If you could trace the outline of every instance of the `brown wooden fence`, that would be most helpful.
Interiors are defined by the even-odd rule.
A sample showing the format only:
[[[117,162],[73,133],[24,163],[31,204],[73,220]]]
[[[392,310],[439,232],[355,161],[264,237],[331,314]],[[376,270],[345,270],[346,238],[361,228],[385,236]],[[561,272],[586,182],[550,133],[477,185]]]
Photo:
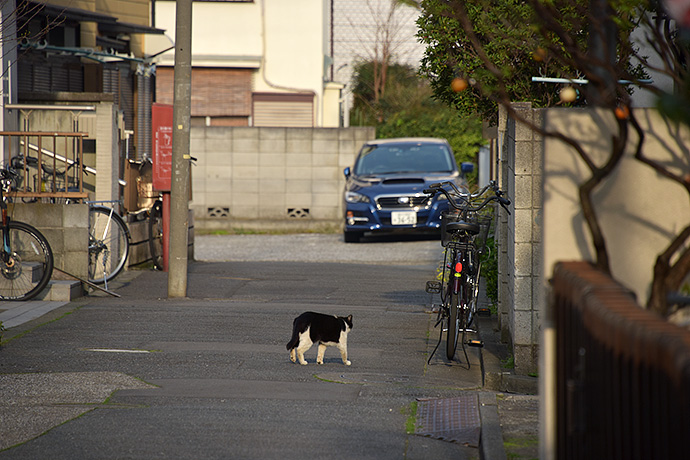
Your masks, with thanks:
[[[556,369],[557,459],[619,459],[623,460],[673,459],[688,458],[690,435],[690,331],[679,327],[638,306],[631,292],[586,262],[558,263],[554,272],[552,301],[556,319],[557,361]]]

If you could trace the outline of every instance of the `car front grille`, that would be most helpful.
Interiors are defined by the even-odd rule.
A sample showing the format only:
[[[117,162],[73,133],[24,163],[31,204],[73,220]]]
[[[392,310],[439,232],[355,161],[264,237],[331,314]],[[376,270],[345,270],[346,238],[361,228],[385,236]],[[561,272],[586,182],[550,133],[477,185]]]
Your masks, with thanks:
[[[410,196],[405,195],[401,196],[391,196],[379,197],[377,200],[377,204],[380,209],[383,208],[389,209],[394,208],[408,208],[423,207],[428,205],[430,197],[425,195],[419,196]]]

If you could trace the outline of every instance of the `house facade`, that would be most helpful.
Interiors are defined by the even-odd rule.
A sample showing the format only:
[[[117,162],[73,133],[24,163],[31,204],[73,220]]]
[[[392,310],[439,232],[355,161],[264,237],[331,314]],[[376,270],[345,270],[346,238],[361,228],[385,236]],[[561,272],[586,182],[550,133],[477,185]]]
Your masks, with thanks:
[[[89,134],[83,141],[83,164],[99,172],[84,179],[91,197],[100,200],[121,199],[125,191],[119,182],[126,174],[127,159],[138,160],[150,154],[150,110],[153,99],[154,66],[144,52],[146,40],[163,36],[163,30],[150,27],[150,0],[52,0],[48,2],[13,0],[2,3],[2,21],[9,26],[2,28],[3,68],[2,129],[6,132],[80,132]],[[26,143],[15,137],[0,136],[5,160],[16,155]],[[42,150],[50,162],[55,155],[71,157],[76,154],[75,149],[56,145],[44,145]],[[22,155],[37,156],[36,148],[22,151]],[[34,178],[29,186],[38,192]],[[56,166],[62,170],[69,162],[64,162]],[[38,171],[31,171],[29,175],[36,177]],[[32,139],[34,145],[39,139]]]
[[[328,27],[330,10],[328,0],[262,0],[256,1],[193,2],[192,23],[192,90],[191,113],[193,126],[300,127],[338,127],[340,123],[340,94],[344,85],[328,80],[328,71],[330,67]],[[156,102],[172,104],[173,100],[174,62],[174,49],[160,54],[156,59]],[[175,24],[175,1],[158,0],[153,4],[156,27],[164,29],[174,38]]]

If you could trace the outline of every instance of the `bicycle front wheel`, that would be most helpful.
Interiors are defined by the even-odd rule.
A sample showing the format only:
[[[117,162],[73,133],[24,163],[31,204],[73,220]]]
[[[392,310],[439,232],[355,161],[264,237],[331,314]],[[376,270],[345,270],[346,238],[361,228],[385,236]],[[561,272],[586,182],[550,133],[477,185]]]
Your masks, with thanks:
[[[47,285],[52,275],[53,267],[53,253],[47,240],[39,231],[32,226],[18,221],[11,221],[9,225],[9,252],[3,246],[0,252],[0,300],[28,300],[39,294]],[[4,229],[0,227],[1,241],[5,241]]]
[[[89,208],[89,281],[98,284],[106,283],[119,274],[125,265],[129,252],[130,237],[128,227],[122,218],[110,208],[103,206],[94,206]]]
[[[149,218],[149,246],[152,262],[155,268],[159,270],[163,270],[163,228],[162,201],[157,200],[152,207]]]
[[[478,300],[479,294],[479,287],[481,272],[481,261],[477,267],[477,271],[473,278],[471,285],[471,289],[468,294],[469,298],[467,303],[468,307],[467,318],[467,329],[473,324],[475,315],[477,311]]]

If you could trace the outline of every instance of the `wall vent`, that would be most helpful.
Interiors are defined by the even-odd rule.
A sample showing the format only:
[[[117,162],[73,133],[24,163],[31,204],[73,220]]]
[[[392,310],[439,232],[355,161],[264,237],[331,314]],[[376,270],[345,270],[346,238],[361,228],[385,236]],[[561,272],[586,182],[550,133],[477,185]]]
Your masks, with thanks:
[[[287,210],[287,214],[289,218],[294,218],[298,219],[303,218],[308,218],[310,217],[309,210],[308,208],[288,208]]]
[[[229,216],[229,207],[208,207],[207,210],[207,217],[210,218],[228,218]]]

